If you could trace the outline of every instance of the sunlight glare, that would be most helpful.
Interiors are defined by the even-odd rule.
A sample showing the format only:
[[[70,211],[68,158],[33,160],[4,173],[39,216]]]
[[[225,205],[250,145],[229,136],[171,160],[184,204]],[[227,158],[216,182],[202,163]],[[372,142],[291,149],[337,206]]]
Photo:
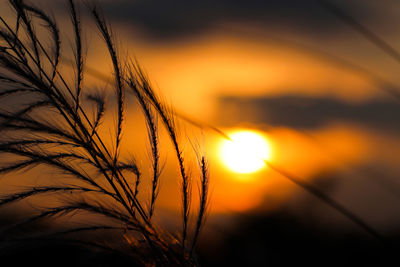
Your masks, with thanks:
[[[227,135],[232,139],[230,140],[224,140],[220,148],[220,156],[222,161],[229,170],[238,173],[252,173],[260,170],[266,166],[265,161],[270,159],[271,155],[271,151],[270,146],[265,137],[260,134],[253,131],[245,130],[237,131]]]

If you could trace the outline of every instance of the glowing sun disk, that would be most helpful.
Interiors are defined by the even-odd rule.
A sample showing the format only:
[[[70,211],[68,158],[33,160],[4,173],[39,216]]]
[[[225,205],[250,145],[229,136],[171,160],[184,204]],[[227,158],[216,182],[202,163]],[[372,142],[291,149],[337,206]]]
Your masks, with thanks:
[[[220,148],[220,157],[225,166],[232,171],[239,173],[250,173],[255,172],[265,167],[265,160],[269,160],[271,156],[271,151],[270,146],[266,139],[261,135],[255,132],[245,130],[247,131],[239,131],[229,134],[230,140],[224,140]]]

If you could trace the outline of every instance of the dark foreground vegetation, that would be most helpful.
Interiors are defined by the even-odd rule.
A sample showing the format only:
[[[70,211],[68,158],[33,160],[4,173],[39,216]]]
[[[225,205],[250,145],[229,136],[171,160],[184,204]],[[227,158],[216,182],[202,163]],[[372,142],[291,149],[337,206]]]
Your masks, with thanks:
[[[298,219],[287,212],[281,211],[267,215],[244,215],[236,217],[237,226],[229,229],[220,229],[220,238],[215,240],[214,236],[208,236],[205,232],[197,250],[197,261],[202,266],[281,266],[292,265],[319,266],[351,266],[356,265],[389,266],[398,261],[397,254],[400,234],[392,234],[390,244],[383,244],[359,231],[340,229],[331,230],[324,226],[316,226]],[[43,266],[53,266],[56,261],[58,266],[142,266],[141,262],[135,262],[132,258],[117,251],[107,250],[77,243],[69,243],[64,240],[48,239],[50,240],[35,240],[31,242],[19,243],[2,250],[1,255],[2,259],[20,266],[27,264],[39,264]]]
[[[305,222],[285,211],[281,211],[265,215],[249,215],[236,218],[238,225],[231,230],[223,232],[222,238],[216,246],[208,245],[200,246],[199,254],[204,266],[289,266],[293,265],[316,266],[390,266],[398,261],[398,250],[400,242],[400,233],[393,233],[390,238],[383,243],[367,235],[361,231],[355,231],[347,228],[343,229],[331,229],[325,225],[319,225],[315,223]]]
[[[201,155],[197,155],[198,163],[198,177],[194,180],[199,186],[199,202],[192,203],[192,178],[187,169],[173,112],[169,107],[160,101],[144,73],[134,59],[119,56],[111,29],[96,6],[89,4],[85,6],[78,5],[72,0],[64,2],[71,20],[73,72],[65,72],[65,66],[71,49],[62,42],[66,24],[61,29],[54,18],[31,3],[20,0],[9,0],[9,6],[14,13],[11,18],[0,17],[0,129],[1,133],[0,150],[2,158],[0,169],[2,175],[22,171],[28,183],[18,187],[16,192],[1,196],[0,205],[4,208],[26,201],[35,208],[21,213],[22,218],[3,227],[0,233],[2,252],[11,256],[12,262],[33,263],[37,259],[40,265],[76,264],[75,259],[82,264],[92,266],[97,262],[104,264],[108,261],[116,265],[114,253],[124,254],[119,259],[129,259],[134,263],[145,265],[196,265],[195,246],[204,221],[208,200],[208,169],[206,159]],[[159,127],[166,132],[175,155],[180,183],[181,202],[175,204],[181,207],[181,230],[179,234],[168,232],[154,221],[162,169],[160,155],[166,156],[160,148]],[[113,81],[98,90],[85,86],[86,72],[86,50],[83,25],[79,16],[83,8],[89,12],[108,51],[109,60],[113,68]],[[151,172],[145,172],[134,156],[127,157],[121,155],[137,153],[129,147],[122,147],[123,140],[131,135],[125,131],[126,110],[129,103],[127,95],[133,96],[145,119],[145,124],[135,126],[148,132],[148,142]],[[52,175],[38,183],[29,180],[30,170],[40,167]],[[87,232],[107,233],[115,240],[100,240],[86,235]],[[97,258],[100,252],[88,253],[88,248],[113,252]],[[114,114],[114,125],[105,124],[106,114]],[[87,218],[80,225],[79,215]],[[71,222],[74,217],[78,219],[75,223],[69,224],[63,221]],[[46,222],[45,227],[31,226]]]

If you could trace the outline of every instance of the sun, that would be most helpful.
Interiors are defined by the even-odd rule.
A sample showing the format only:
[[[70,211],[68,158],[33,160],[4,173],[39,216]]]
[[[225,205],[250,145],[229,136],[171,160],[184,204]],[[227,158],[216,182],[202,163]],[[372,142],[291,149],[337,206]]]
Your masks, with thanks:
[[[220,147],[220,157],[225,166],[230,170],[237,173],[252,173],[260,170],[266,166],[265,161],[270,159],[271,155],[271,150],[270,145],[265,137],[256,132],[248,130],[242,130],[240,131],[236,131],[228,134],[231,140],[225,139]]]

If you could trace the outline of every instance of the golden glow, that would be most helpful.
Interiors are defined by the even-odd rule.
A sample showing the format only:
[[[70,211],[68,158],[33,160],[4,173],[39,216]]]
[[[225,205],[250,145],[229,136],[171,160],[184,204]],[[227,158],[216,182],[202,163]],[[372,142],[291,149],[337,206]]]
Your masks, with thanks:
[[[241,173],[253,173],[265,167],[265,160],[269,160],[271,156],[271,151],[270,146],[266,139],[261,135],[255,132],[246,130],[247,131],[239,131],[229,134],[230,140],[224,140],[220,148],[220,155],[221,159],[227,168],[234,172]]]

